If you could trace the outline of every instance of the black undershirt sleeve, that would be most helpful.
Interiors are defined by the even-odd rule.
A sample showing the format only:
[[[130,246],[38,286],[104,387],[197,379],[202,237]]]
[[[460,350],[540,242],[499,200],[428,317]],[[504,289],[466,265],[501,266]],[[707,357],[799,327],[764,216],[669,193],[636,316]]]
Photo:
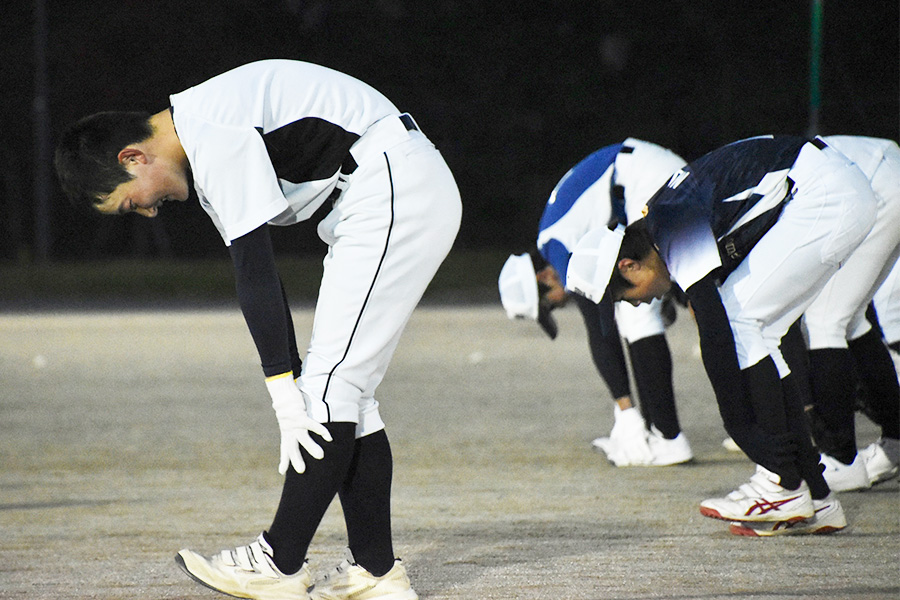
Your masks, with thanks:
[[[597,369],[610,391],[614,399],[630,395],[629,379],[622,344],[613,313],[611,304],[605,304],[599,305],[581,295],[573,294],[576,303],[583,317],[587,331],[589,344],[593,361]]]
[[[711,274],[692,285],[685,292],[690,302],[698,328],[703,363],[717,400],[726,425],[734,420],[744,421],[746,417],[743,413],[746,408],[746,393],[743,384],[741,371],[738,361],[733,333],[713,275]]]
[[[264,225],[232,241],[229,249],[234,266],[237,297],[246,322],[259,354],[262,368],[266,377],[294,370],[294,377],[299,376],[300,363],[289,308],[282,284],[276,268],[274,253],[267,225]]]
[[[282,296],[286,319],[289,342],[289,351],[293,374],[294,379],[300,377],[302,368],[302,361],[299,355],[293,322],[291,314],[290,307],[284,288],[283,282],[281,282]]]

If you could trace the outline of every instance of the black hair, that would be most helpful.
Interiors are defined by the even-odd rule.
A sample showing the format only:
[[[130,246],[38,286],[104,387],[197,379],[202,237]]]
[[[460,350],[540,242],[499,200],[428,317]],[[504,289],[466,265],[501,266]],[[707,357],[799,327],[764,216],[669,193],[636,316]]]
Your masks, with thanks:
[[[62,135],[56,147],[54,162],[58,178],[65,194],[75,203],[86,202],[94,206],[102,202],[100,198],[111,193],[121,184],[130,180],[133,176],[119,163],[118,155],[121,150],[129,145],[141,142],[152,136],[153,129],[149,121],[152,116],[147,112],[110,111],[93,114],[80,120],[69,127]]]
[[[622,276],[617,266],[620,261],[625,258],[639,261],[649,256],[655,247],[648,231],[644,220],[640,219],[627,226],[623,238],[606,293],[613,298],[619,298],[624,291],[635,286]]]

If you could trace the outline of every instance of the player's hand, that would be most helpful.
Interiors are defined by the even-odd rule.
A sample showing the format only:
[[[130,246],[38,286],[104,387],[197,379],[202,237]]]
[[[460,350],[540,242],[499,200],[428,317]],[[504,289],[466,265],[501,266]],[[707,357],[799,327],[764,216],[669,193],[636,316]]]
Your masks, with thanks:
[[[615,422],[610,434],[610,445],[614,450],[611,459],[617,466],[642,465],[651,464],[653,457],[647,439],[647,429],[643,418],[637,408],[630,408],[623,410],[615,407]]]
[[[290,465],[299,473],[303,473],[306,466],[300,449],[301,445],[313,459],[322,459],[325,451],[309,434],[314,433],[327,442],[333,441],[326,427],[309,417],[306,411],[306,401],[295,383],[290,372],[283,375],[267,378],[266,384],[270,394],[281,434],[279,473],[284,475]]]

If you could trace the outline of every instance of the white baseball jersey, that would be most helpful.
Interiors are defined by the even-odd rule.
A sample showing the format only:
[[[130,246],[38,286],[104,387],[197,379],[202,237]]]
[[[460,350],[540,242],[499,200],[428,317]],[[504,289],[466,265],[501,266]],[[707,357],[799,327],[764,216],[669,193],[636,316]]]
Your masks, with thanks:
[[[391,102],[367,84],[324,67],[290,60],[266,60],[239,67],[170,97],[176,131],[187,156],[201,204],[215,223],[233,257],[239,301],[267,377],[296,371],[300,362],[289,317],[290,311],[275,266],[267,225],[290,225],[308,218],[328,199],[332,209],[317,226],[317,234],[328,245],[310,342],[298,381],[310,415],[321,422],[354,422],[359,438],[384,428],[374,395],[410,315],[454,242],[461,218],[461,202],[455,180],[443,159],[409,114],[401,114]]]
[[[590,230],[606,226],[612,218],[625,225],[642,217],[642,210],[648,200],[686,161],[669,150],[655,144],[628,137],[624,142],[599,149],[574,166],[557,184],[551,194],[540,221],[537,245],[543,256],[559,273],[561,280],[565,281],[569,255],[579,240]]]
[[[671,151],[655,144],[629,137],[623,142],[604,147],[592,153],[569,170],[553,189],[540,221],[537,247],[541,254],[557,271],[561,280],[565,281],[570,255],[577,242],[590,230],[607,226],[612,221],[625,224],[641,218],[643,207],[656,190],[666,182],[673,173],[686,163],[683,159]],[[582,309],[588,331],[594,363],[615,399],[630,394],[630,385],[619,335],[630,343],[663,333],[666,327],[661,313],[662,302],[658,301],[637,307],[626,304],[615,306],[615,317],[602,311]],[[591,331],[609,331],[610,335],[594,335]]]
[[[353,77],[321,66],[290,60],[264,60],[236,68],[170,97],[175,128],[190,164],[200,203],[210,216],[227,244],[263,224],[290,225],[309,218],[326,200],[337,184],[340,170],[352,146],[371,125],[386,116],[399,114],[399,110],[378,91]]]

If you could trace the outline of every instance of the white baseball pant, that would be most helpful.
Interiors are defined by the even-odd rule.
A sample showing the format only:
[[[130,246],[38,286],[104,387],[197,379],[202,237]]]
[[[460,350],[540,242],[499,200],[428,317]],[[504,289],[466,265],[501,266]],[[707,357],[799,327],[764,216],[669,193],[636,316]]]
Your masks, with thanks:
[[[876,311],[885,341],[890,344],[900,342],[900,260],[894,266],[876,293],[873,299]]]
[[[370,128],[350,151],[358,164],[330,213],[318,225],[318,234],[329,246],[317,302],[312,333],[299,384],[308,401],[309,416],[320,422],[357,422],[356,438],[367,436],[384,428],[374,393],[384,375],[408,319],[452,245],[461,221],[461,200],[455,181],[443,158],[428,139],[417,130],[407,131],[399,119],[389,116]]]
[[[795,195],[786,205],[779,219],[755,246],[737,269],[728,276],[719,290],[731,324],[741,370],[751,367],[767,356],[771,356],[784,378],[790,371],[779,349],[780,341],[789,328],[805,311],[831,276],[872,229],[876,212],[876,201],[866,176],[848,158],[831,148],[820,149],[806,143],[788,174],[795,183]]]
[[[857,339],[869,331],[871,327],[865,316],[867,306],[888,275],[900,254],[900,149],[895,142],[885,147],[864,138],[839,137],[825,139],[859,165],[869,179],[878,204],[875,224],[868,235],[830,280],[807,310],[804,317],[811,350],[827,348],[847,348],[847,341]],[[865,154],[875,152],[882,155],[872,167]]]

